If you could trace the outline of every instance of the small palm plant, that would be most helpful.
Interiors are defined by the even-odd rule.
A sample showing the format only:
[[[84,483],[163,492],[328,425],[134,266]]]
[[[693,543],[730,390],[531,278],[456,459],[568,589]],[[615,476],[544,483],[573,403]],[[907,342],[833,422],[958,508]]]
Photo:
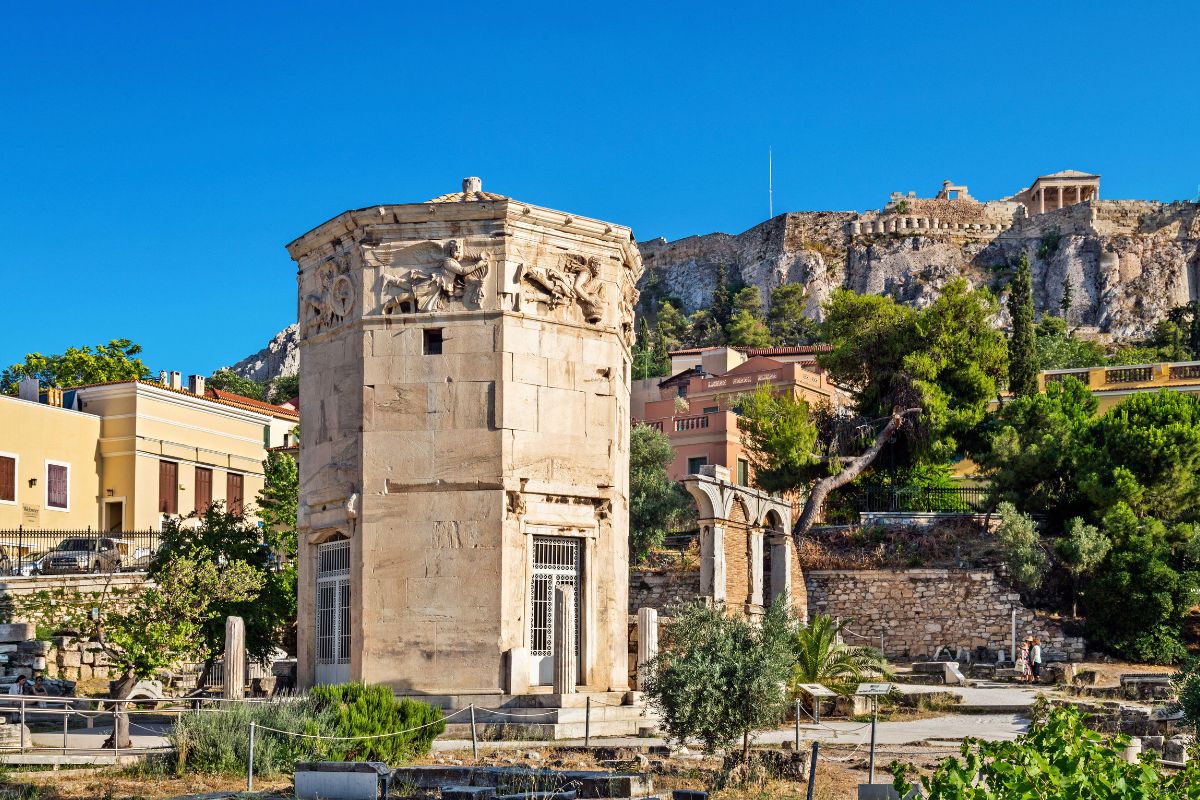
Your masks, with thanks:
[[[850,620],[838,622],[829,616],[817,614],[807,625],[795,629],[792,640],[795,661],[789,686],[792,696],[798,696],[800,684],[820,683],[843,695],[850,693],[861,680],[877,677],[890,678],[894,675],[882,652],[873,647],[845,645],[841,640],[841,634]]]

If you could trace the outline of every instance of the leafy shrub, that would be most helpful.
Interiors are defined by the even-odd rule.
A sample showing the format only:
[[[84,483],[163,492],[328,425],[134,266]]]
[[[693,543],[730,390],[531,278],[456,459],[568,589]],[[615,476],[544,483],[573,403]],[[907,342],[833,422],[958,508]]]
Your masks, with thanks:
[[[680,609],[665,634],[667,644],[647,666],[645,693],[663,719],[663,724],[672,740],[699,739],[707,752],[730,747],[741,737],[743,760],[748,752],[749,734],[755,730],[776,725],[782,720],[788,705],[784,687],[791,663],[791,618],[783,604],[773,604],[758,626],[738,616],[727,615],[724,609],[697,604]]]
[[[446,730],[441,711],[425,703],[405,698],[396,698],[388,686],[349,684],[317,687],[308,694],[290,700],[233,704],[222,709],[190,712],[181,715],[171,737],[177,753],[175,770],[180,774],[190,772],[236,774],[245,773],[248,754],[248,732],[251,721],[258,727],[306,734],[308,738],[260,730],[255,741],[255,773],[266,776],[291,772],[296,761],[317,760],[375,760],[395,765],[428,753],[435,738]],[[354,741],[340,741],[337,737],[367,737],[398,732],[402,734]]]
[[[248,753],[248,729],[252,721],[258,726],[322,736],[336,735],[335,714],[330,710],[318,710],[309,699],[303,697],[290,701],[283,700],[264,703],[232,703],[218,711],[195,711],[181,715],[170,737],[177,753],[176,770],[180,774],[188,772],[236,774],[245,773]],[[318,741],[263,731],[255,736],[255,773],[266,776],[291,772],[295,761],[318,758]]]
[[[1176,568],[1184,556],[1173,551],[1194,534],[1189,523],[1169,527],[1153,517],[1139,517],[1122,501],[1104,516],[1103,529],[1114,545],[1084,597],[1088,621],[1087,630],[1089,637],[1116,654],[1133,661],[1171,664],[1187,656],[1187,652],[1181,640],[1183,620],[1190,608],[1197,579],[1196,572]]]
[[[352,683],[348,684],[315,687],[308,696],[319,714],[329,713],[333,714],[334,728],[340,737],[367,737],[400,731],[409,731],[403,735],[336,743],[332,745],[333,760],[362,760],[379,761],[394,765],[428,753],[435,738],[446,730],[441,710],[426,703],[406,698],[397,698],[388,686]]]
[[[1048,567],[1048,560],[1034,521],[1029,515],[1020,513],[1011,502],[1002,502],[997,507],[1000,523],[997,530],[999,542],[1011,579],[1019,586],[1029,590],[1036,589],[1042,582]]]
[[[1171,679],[1177,695],[1177,701],[1188,723],[1195,728],[1200,724],[1200,659],[1193,658]]]
[[[1061,231],[1057,228],[1053,228],[1042,235],[1036,252],[1037,258],[1044,261],[1053,256],[1059,248],[1061,240]]]
[[[1022,797],[1054,800],[1140,798],[1200,798],[1200,763],[1192,759],[1185,770],[1169,774],[1155,763],[1155,755],[1147,753],[1140,762],[1126,763],[1122,755],[1130,737],[1122,735],[1109,739],[1085,727],[1082,714],[1071,707],[1052,710],[1044,725],[1035,726],[1029,733],[1012,742],[985,742],[968,738],[962,743],[961,758],[945,758],[930,775],[921,779],[925,796],[942,800],[1017,800]],[[894,786],[904,797],[913,767],[893,762]]]

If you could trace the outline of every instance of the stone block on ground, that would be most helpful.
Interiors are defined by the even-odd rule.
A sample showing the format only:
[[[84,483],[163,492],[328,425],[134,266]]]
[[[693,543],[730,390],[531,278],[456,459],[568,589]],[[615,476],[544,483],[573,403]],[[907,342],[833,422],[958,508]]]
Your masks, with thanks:
[[[33,624],[25,623],[8,623],[6,624],[0,624],[0,642],[9,643],[17,643],[36,638],[36,628]]]
[[[944,664],[953,664],[956,668],[959,666],[958,662],[946,661],[929,661],[927,662],[914,662],[911,666],[912,671],[915,673],[941,675],[944,673]]]
[[[378,762],[318,762],[308,763],[300,762],[295,765],[294,779],[295,797],[302,800],[376,800],[380,795],[380,788],[388,779],[390,771],[385,764]]]
[[[51,648],[51,644],[47,641],[33,639],[35,640],[24,641],[18,644],[18,652],[25,653],[41,656],[47,655]]]

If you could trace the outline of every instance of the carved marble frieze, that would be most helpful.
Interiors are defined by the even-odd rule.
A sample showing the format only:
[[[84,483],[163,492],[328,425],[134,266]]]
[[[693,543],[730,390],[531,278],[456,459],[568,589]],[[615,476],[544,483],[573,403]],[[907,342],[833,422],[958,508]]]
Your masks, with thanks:
[[[343,254],[328,259],[317,266],[310,290],[302,293],[300,316],[302,337],[310,336],[337,327],[350,317],[356,305],[357,289],[354,278],[349,269],[349,261]]]
[[[528,306],[540,306],[549,311],[573,307],[577,308],[585,321],[591,324],[599,324],[603,320],[606,301],[607,287],[600,278],[600,259],[572,253],[562,255],[557,266],[523,266],[518,270],[517,280],[520,290],[523,311]]]
[[[444,242],[429,241],[420,243],[392,242],[363,246],[364,260],[367,266],[381,268],[376,288],[379,296],[379,313],[384,314],[433,312],[449,310],[480,310],[487,301],[487,278],[492,268],[489,252],[468,253],[461,239],[452,239]]]
[[[631,348],[634,346],[636,337],[634,325],[635,321],[635,307],[640,294],[631,280],[623,286],[618,306],[621,335],[626,346]]]

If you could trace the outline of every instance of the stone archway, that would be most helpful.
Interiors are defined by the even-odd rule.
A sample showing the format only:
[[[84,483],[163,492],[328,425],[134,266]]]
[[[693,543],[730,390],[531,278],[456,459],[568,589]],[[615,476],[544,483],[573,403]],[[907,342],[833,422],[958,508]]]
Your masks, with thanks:
[[[784,595],[793,606],[795,579],[799,574],[790,535],[792,509],[789,504],[762,491],[732,483],[725,468],[706,465],[703,469],[706,474],[688,476],[680,482],[697,503],[701,540],[701,590],[704,595],[734,611],[757,619],[771,602]],[[767,574],[771,575],[771,589],[767,589]]]

